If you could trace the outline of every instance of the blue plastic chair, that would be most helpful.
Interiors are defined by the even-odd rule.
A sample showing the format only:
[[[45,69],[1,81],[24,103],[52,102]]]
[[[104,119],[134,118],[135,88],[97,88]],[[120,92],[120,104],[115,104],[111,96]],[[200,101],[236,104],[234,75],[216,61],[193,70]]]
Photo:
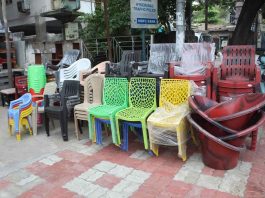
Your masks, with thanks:
[[[18,99],[13,101],[11,101],[8,112],[8,117],[9,131],[11,136],[12,134],[12,129],[13,125],[15,128],[15,132],[17,136],[17,139],[19,142],[20,138],[20,126],[23,125],[28,126],[31,135],[32,133],[32,132],[29,120],[29,116],[32,112],[32,97],[30,93],[26,93]]]

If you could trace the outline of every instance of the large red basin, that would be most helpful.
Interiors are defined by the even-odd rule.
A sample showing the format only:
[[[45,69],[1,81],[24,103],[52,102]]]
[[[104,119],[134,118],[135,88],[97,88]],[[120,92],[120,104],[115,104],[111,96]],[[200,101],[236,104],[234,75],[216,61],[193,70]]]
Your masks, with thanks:
[[[194,134],[195,133],[196,133],[201,143],[202,154],[202,158],[203,162],[205,165],[215,169],[226,170],[232,169],[233,168],[237,165],[240,152],[245,148],[241,147],[237,147],[227,143],[214,136],[198,124],[193,118],[195,114],[192,114],[187,116],[188,121],[189,121],[192,126]]]
[[[247,127],[248,122],[258,110],[260,110],[265,104],[265,94],[257,93],[251,93],[253,94],[248,94],[220,103],[209,108],[205,111],[205,115],[206,114],[215,121],[216,121],[225,126],[231,129],[237,130],[241,130]]]

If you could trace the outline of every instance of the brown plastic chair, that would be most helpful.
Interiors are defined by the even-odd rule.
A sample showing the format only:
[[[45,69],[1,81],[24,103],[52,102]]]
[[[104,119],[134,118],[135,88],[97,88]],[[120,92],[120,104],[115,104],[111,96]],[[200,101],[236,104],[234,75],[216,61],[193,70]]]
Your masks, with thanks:
[[[84,86],[84,82],[86,78],[87,77],[92,74],[96,73],[101,74],[105,74],[105,71],[106,63],[110,63],[110,61],[103,61],[92,68],[87,70],[84,70],[80,71],[80,83],[83,87]]]
[[[50,83],[46,83],[44,90],[43,95],[35,95],[31,97],[36,98],[38,98],[38,100],[34,102],[37,103],[33,106],[32,117],[33,134],[36,135],[37,135],[37,117],[38,113],[44,114],[44,105],[42,104],[44,100],[44,95],[51,95],[55,94],[57,86],[58,85],[54,82],[48,82]],[[54,126],[54,123],[53,124]]]
[[[89,111],[89,109],[96,106],[101,104],[102,102],[102,96],[103,84],[104,76],[100,74],[92,74],[87,77],[84,82],[84,103],[75,106],[74,109],[74,113],[75,127],[76,135],[78,140],[80,139],[79,136],[82,131],[80,124],[78,120],[83,120],[88,121]]]

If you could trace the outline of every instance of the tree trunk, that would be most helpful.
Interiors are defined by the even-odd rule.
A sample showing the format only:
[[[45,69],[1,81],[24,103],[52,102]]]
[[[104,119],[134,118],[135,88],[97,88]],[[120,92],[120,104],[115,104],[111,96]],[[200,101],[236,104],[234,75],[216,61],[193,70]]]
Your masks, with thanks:
[[[95,0],[95,8],[97,9],[101,9],[101,5],[102,1],[100,0]]]
[[[209,2],[208,1],[210,0],[205,0],[205,30],[208,30],[208,12]]]
[[[7,64],[8,72],[9,85],[12,87],[14,86],[13,83],[12,67],[11,60],[11,53],[9,37],[8,28],[9,30],[8,25],[6,17],[6,1],[4,0],[2,0],[2,12],[4,24],[5,30],[6,49]]]
[[[108,52],[108,57],[111,62],[112,60],[112,53],[111,42],[110,38],[109,23],[109,9],[108,11],[109,0],[104,0],[104,13],[105,29],[105,37],[107,38]]]
[[[264,0],[254,0],[256,1],[250,0],[245,0],[237,23],[236,28],[233,34],[232,38],[230,42],[231,45],[241,45],[252,44],[251,41],[251,35],[253,34],[251,31],[251,27],[256,15],[258,12],[258,11],[262,6],[265,3]]]

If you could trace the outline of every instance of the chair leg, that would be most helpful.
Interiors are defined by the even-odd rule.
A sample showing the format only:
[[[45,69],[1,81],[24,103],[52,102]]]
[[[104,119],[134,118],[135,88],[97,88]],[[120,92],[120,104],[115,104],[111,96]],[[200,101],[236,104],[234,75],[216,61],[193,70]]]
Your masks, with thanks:
[[[74,115],[74,119],[75,127],[75,131],[77,139],[80,140],[80,136],[79,138],[80,133],[78,124],[79,124],[78,120],[75,114]]]
[[[45,112],[44,117],[45,117],[44,120],[45,124],[45,128],[47,136],[50,136],[49,127],[49,118],[47,114]]]
[[[69,115],[65,114],[62,114],[60,120],[61,129],[62,137],[64,141],[68,141],[68,121],[67,116]]]
[[[32,119],[33,133],[35,135],[37,135],[37,108],[39,107],[33,107],[32,114]]]
[[[144,146],[147,151],[149,149],[148,140],[147,128],[146,123],[145,121],[141,121],[142,127],[143,136],[144,142]]]
[[[154,143],[153,142],[152,132],[151,134],[149,130],[149,139],[150,149],[153,155],[154,153],[157,157],[159,154],[159,145]]]
[[[187,129],[186,124],[187,126],[186,121],[185,119],[182,119],[178,126],[176,130],[177,135],[178,149],[178,156],[184,161],[186,161],[187,157],[186,152],[187,146],[186,144],[188,137]]]
[[[78,128],[80,132],[80,134],[83,134],[83,129],[82,131],[83,124],[83,120],[78,120]]]
[[[112,135],[112,140],[115,145],[119,146],[121,142],[120,143],[120,139],[117,137],[117,133],[116,130],[117,130],[116,126],[115,117],[111,117],[110,120],[111,129]]]
[[[96,142],[97,144],[101,144],[102,146],[102,138],[103,140],[102,135],[102,122],[101,124],[100,120],[96,119],[95,121],[96,131]]]
[[[93,120],[95,119],[93,119],[93,115],[89,114],[89,118],[88,116],[89,122],[89,139],[93,141],[94,137],[94,134],[95,130],[94,132],[95,124]]]
[[[117,132],[116,133],[118,141],[118,144],[121,144],[120,131],[119,117],[118,119],[117,116],[115,121],[116,125],[116,130]],[[112,127],[111,130],[112,132]],[[124,128],[123,129],[124,131]]]
[[[129,142],[128,138],[129,130],[129,126],[127,124],[123,123],[122,125],[123,137],[122,150],[127,151],[128,151],[128,140]]]

